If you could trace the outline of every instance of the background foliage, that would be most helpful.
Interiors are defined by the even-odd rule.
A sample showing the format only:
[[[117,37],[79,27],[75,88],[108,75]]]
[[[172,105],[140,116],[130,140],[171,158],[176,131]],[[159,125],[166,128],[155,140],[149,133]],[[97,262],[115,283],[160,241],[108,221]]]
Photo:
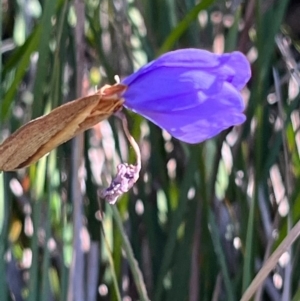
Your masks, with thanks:
[[[253,78],[243,93],[247,106],[245,125],[227,131],[214,139],[198,145],[187,145],[176,140],[139,116],[128,112],[131,133],[140,144],[142,155],[142,172],[135,188],[112,206],[98,200],[99,190],[110,182],[119,161],[134,161],[134,156],[126,141],[118,119],[113,117],[99,124],[85,134],[63,145],[29,168],[0,175],[0,301],[15,300],[125,300],[155,300],[239,300],[260,268],[265,269],[267,259],[284,239],[291,239],[290,230],[300,217],[300,196],[299,71],[299,5],[297,1],[277,0],[215,1],[211,0],[91,0],[2,0],[1,5],[0,116],[1,140],[26,122],[65,102],[82,96],[107,83],[114,83],[114,74],[124,77],[163,52],[178,48],[197,47],[219,52],[237,50],[244,52],[252,64]],[[255,292],[255,300],[300,300],[299,271],[299,242],[289,242],[279,260],[271,260],[271,272],[265,281],[257,279],[263,286]]]

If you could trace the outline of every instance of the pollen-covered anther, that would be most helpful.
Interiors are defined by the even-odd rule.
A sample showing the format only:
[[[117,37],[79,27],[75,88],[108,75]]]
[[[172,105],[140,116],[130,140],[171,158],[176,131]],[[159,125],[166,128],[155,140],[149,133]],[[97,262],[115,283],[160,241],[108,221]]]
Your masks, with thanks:
[[[113,204],[114,204],[121,195],[129,191],[133,186],[139,177],[140,167],[141,166],[124,163],[118,165],[117,170],[117,174],[113,180],[108,188],[101,191],[100,193],[100,197],[105,199],[108,203]]]

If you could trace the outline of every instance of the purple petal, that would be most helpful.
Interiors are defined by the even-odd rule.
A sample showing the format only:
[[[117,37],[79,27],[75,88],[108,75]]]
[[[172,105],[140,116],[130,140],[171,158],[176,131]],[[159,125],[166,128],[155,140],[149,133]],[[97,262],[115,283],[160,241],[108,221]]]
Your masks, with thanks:
[[[238,52],[234,52],[230,54],[217,55],[204,50],[190,49],[172,51],[143,67],[135,73],[122,81],[128,86],[128,90],[124,93],[126,107],[142,115],[170,133],[175,137],[188,143],[196,143],[212,137],[230,126],[242,123],[246,118],[243,114],[244,104],[239,92],[250,78],[250,66],[244,55]]]

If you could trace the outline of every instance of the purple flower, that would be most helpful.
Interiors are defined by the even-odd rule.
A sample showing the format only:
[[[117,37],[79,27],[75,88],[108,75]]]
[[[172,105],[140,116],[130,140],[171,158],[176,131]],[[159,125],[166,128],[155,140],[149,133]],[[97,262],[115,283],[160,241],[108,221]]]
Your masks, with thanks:
[[[240,91],[248,81],[251,75],[250,66],[245,56],[241,52],[236,52],[219,55],[203,50],[193,49],[184,49],[167,53],[146,65],[121,82],[129,87],[123,96],[125,100],[125,107],[145,117],[177,138],[188,143],[197,143],[210,138],[216,135],[226,128],[243,123],[246,119],[243,113],[245,106]]]

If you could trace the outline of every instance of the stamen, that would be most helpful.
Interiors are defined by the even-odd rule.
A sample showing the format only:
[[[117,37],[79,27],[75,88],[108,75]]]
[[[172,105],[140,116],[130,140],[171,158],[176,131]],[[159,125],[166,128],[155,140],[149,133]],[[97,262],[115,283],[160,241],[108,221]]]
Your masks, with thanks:
[[[104,199],[111,204],[115,204],[118,198],[119,197],[130,190],[138,179],[139,178],[139,174],[141,167],[141,155],[140,150],[138,145],[134,139],[129,133],[127,121],[126,116],[120,111],[115,113],[116,116],[121,119],[123,128],[129,142],[133,148],[135,152],[136,156],[136,165],[126,163],[122,163],[118,165],[117,170],[117,174],[113,180],[108,188],[100,192],[100,197]]]

